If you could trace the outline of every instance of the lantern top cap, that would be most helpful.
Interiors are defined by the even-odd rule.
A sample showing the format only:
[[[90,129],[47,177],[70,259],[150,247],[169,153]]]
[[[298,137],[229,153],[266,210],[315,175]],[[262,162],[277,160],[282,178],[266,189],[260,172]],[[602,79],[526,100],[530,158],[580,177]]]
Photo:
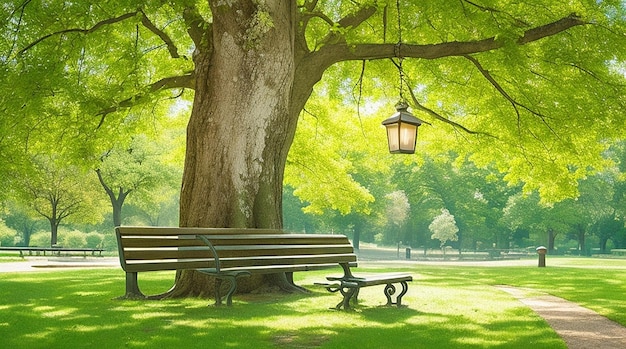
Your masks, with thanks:
[[[404,123],[419,126],[424,122],[413,115],[408,111],[408,104],[402,100],[395,105],[397,112],[387,119],[382,122],[383,125],[387,125],[397,123]]]
[[[396,110],[400,112],[401,111],[407,111],[408,107],[408,103],[404,100],[400,100],[395,106]]]

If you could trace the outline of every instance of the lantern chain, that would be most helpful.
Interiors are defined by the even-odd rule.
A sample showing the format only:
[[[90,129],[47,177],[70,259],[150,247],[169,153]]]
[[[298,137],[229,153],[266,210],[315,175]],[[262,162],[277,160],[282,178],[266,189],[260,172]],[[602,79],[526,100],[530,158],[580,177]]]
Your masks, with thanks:
[[[400,7],[400,0],[396,0],[397,19],[398,29],[398,41],[395,47],[395,55],[398,59],[398,63],[397,65],[399,72],[399,87],[400,103],[406,103],[403,93],[404,75],[403,68],[402,63],[403,65],[403,57],[401,52],[402,40],[401,16]]]

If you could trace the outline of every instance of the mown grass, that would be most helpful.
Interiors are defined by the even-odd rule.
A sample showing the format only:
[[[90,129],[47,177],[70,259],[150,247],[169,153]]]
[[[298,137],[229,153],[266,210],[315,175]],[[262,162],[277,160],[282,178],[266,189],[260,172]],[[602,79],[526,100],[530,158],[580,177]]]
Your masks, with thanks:
[[[19,273],[0,273],[0,337],[4,348],[307,348],[566,348],[564,342],[541,318],[509,295],[491,286],[505,284],[546,292],[571,300],[595,310],[626,325],[626,276],[624,272],[626,261],[615,262],[607,269],[597,260],[577,260],[569,265],[562,260],[563,266],[543,268],[521,267],[474,267],[430,265],[406,265],[401,268],[361,267],[358,271],[410,271],[415,277],[403,302],[409,306],[401,309],[381,307],[385,300],[380,286],[362,289],[359,305],[351,312],[329,310],[340,301],[340,295],[328,293],[313,283],[341,270],[296,273],[296,282],[314,291],[308,295],[297,294],[285,295],[267,294],[235,296],[234,307],[214,307],[211,300],[194,298],[156,301],[114,300],[124,292],[124,273],[118,269],[89,269]],[[140,283],[146,293],[157,293],[166,290],[171,284],[174,274],[167,272],[140,274]]]

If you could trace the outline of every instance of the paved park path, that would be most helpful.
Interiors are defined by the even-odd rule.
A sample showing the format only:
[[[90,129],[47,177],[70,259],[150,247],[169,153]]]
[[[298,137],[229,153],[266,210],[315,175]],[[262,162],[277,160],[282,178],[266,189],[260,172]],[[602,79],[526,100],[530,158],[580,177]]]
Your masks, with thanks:
[[[549,295],[537,295],[536,291],[527,290],[506,286],[495,286],[499,289],[512,295],[539,315],[559,334],[566,343],[569,349],[626,349],[626,327],[604,317],[591,310],[560,298]]]

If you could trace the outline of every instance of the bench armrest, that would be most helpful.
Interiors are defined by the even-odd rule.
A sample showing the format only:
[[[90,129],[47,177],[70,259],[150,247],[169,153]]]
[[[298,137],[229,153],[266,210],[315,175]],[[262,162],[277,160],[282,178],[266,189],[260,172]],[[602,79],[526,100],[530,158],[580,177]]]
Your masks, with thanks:
[[[215,262],[216,273],[220,274],[220,262],[219,257],[215,248],[213,245],[205,236],[201,235],[196,235],[196,238],[199,239],[205,243],[209,248],[214,258]]]

